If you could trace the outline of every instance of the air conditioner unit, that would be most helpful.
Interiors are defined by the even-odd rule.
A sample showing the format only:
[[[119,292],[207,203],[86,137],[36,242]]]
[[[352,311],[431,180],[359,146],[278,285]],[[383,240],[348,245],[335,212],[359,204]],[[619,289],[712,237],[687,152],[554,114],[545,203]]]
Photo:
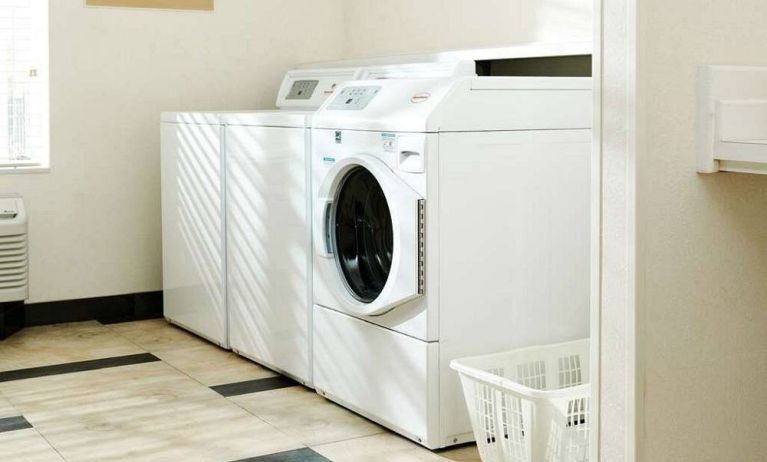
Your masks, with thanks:
[[[18,195],[0,195],[0,303],[24,301],[28,298],[28,250],[27,217],[24,206],[23,199]]]

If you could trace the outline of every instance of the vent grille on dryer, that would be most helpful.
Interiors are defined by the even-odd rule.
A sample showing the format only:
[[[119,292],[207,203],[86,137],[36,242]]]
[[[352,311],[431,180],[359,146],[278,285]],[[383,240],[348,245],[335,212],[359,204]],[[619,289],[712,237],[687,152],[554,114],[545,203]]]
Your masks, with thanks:
[[[20,301],[26,299],[28,295],[28,253],[27,220],[22,198],[16,195],[0,195],[0,302]]]

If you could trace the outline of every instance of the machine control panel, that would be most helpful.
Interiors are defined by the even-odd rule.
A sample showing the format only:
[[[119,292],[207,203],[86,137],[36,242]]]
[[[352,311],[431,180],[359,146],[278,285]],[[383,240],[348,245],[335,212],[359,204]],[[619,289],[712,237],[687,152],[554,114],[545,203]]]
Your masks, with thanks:
[[[379,92],[382,86],[350,86],[345,88],[336,96],[328,107],[329,110],[364,110]]]
[[[317,86],[318,86],[320,80],[297,80],[292,85],[286,97],[287,100],[307,100],[311,99]]]

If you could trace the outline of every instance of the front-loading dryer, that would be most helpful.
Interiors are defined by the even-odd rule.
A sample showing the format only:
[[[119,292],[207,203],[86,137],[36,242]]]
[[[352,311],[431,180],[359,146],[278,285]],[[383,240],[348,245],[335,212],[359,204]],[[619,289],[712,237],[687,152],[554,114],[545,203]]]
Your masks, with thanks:
[[[425,260],[423,231],[425,223],[424,206],[427,196],[425,171],[409,173],[399,171],[395,154],[384,150],[383,145],[388,142],[380,133],[363,131],[314,131],[314,140],[326,149],[326,155],[313,155],[315,243],[314,302],[356,316],[374,319],[375,323],[425,341],[437,340],[436,318],[430,319],[424,296],[424,270]]]
[[[589,309],[591,97],[590,78],[497,78],[469,77],[446,79],[408,79],[356,81],[344,84],[314,117],[312,133],[312,168],[314,255],[314,385],[320,393],[428,447],[438,448],[474,439],[457,378],[448,366],[452,359],[539,344],[552,343],[588,337]]]

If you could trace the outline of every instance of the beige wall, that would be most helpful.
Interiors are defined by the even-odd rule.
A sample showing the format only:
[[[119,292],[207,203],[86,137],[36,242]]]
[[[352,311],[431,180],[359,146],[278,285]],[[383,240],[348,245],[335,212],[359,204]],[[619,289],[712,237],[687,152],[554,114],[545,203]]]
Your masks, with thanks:
[[[30,213],[31,302],[88,297],[161,289],[158,118],[161,110],[270,108],[283,71],[298,63],[347,57],[480,46],[501,46],[534,41],[576,41],[590,38],[590,0],[507,0],[406,2],[402,1],[332,0],[323,1],[231,0],[217,2],[215,13],[84,7],[83,0],[51,1],[51,173],[0,175],[0,190],[23,193]]]
[[[337,58],[342,35],[337,25],[340,1],[218,0],[215,13],[101,8],[85,8],[83,0],[55,0],[51,4],[51,173],[0,175],[0,191],[16,191],[24,194],[30,214],[31,302],[156,290],[161,288],[159,160],[159,115],[162,110],[259,108],[272,106],[281,74],[296,63]]]
[[[346,53],[351,57],[373,55],[482,47],[495,47],[534,42],[566,42],[592,40],[592,0],[365,0],[345,0],[345,14],[347,38]]]
[[[643,0],[639,6],[638,43],[639,144],[637,189],[638,205],[638,305],[640,358],[644,364],[644,423],[639,446],[642,461],[767,461],[767,239],[767,176],[735,174],[696,175],[695,154],[696,66],[706,64],[736,64],[767,65],[767,26],[767,4],[764,0],[710,1],[703,6],[698,0]]]

